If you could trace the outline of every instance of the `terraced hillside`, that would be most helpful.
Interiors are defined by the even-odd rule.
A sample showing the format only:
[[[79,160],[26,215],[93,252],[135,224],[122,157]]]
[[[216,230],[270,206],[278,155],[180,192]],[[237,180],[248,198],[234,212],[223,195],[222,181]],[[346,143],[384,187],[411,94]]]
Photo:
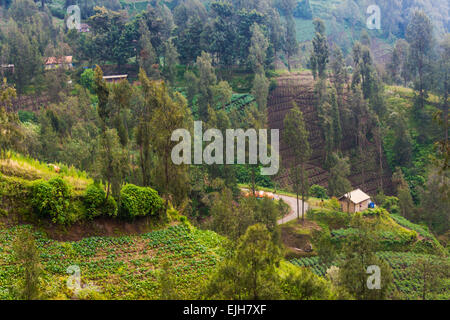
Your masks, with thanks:
[[[292,107],[292,102],[294,102],[299,106],[303,113],[309,135],[309,141],[312,151],[312,155],[307,167],[310,184],[318,184],[327,187],[329,175],[329,172],[323,168],[325,144],[324,136],[320,127],[319,119],[316,107],[316,98],[314,92],[314,81],[311,72],[306,71],[298,73],[283,75],[276,79],[278,85],[271,93],[268,100],[268,111],[269,127],[273,129],[279,129],[281,137],[283,134],[283,122],[286,115]],[[356,159],[351,159],[352,165],[350,180],[354,187],[358,187],[370,194],[374,194],[379,186],[378,169],[375,163],[371,169],[366,170],[364,180],[361,171],[361,161]],[[291,150],[280,140],[280,149],[282,165],[287,165],[291,156]],[[390,179],[391,173],[388,169],[385,169],[383,176],[383,185],[385,191],[389,191],[392,184]],[[378,153],[374,145],[369,145],[366,151],[369,154],[368,159],[376,159]],[[354,146],[352,140],[344,137],[343,152],[349,152]],[[286,176],[286,172],[278,178],[282,184],[287,183]],[[388,167],[385,157],[383,155],[383,169]]]
[[[41,263],[44,274],[43,281],[43,298],[54,299],[160,299],[160,278],[164,264],[169,263],[166,270],[172,276],[177,297],[184,299],[196,299],[203,281],[221,258],[221,237],[214,232],[195,229],[187,225],[181,224],[137,236],[105,237],[92,237],[73,242],[63,242],[52,240],[39,231],[34,233],[39,250]],[[0,299],[13,299],[15,284],[21,272],[13,259],[13,242],[18,231],[29,226],[7,228],[0,226]]]

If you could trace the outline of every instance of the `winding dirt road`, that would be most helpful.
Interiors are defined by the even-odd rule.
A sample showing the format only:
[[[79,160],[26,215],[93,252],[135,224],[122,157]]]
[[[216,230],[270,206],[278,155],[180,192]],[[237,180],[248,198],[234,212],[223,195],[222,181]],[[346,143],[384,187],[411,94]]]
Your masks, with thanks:
[[[295,197],[293,197],[282,195],[275,194],[274,196],[276,200],[282,199],[290,206],[291,210],[288,215],[282,218],[277,221],[277,224],[283,224],[296,219],[297,217],[297,201]],[[299,199],[299,217],[302,218],[302,200]],[[308,204],[309,203],[305,202],[304,211],[306,213],[308,209]],[[248,192],[249,190],[245,188],[241,188],[241,190]],[[260,191],[255,191],[258,192]]]
[[[295,197],[291,197],[282,195],[274,195],[277,200],[281,198],[284,201],[291,207],[291,211],[289,214],[282,218],[277,221],[278,225],[283,224],[296,219],[297,217],[297,201]],[[302,200],[299,199],[299,213],[300,219],[302,216]],[[308,204],[309,203],[305,202],[304,208],[305,214],[308,209]]]

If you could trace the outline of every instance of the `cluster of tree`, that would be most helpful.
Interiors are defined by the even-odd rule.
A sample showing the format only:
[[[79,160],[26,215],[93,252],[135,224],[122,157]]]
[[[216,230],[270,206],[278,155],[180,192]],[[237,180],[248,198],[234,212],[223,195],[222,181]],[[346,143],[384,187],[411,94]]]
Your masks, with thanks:
[[[220,299],[248,300],[263,299],[291,299],[295,300],[322,299],[335,299],[342,298],[330,282],[320,278],[307,269],[301,269],[282,261],[280,248],[274,242],[271,234],[263,224],[257,224],[250,227],[228,251],[227,256],[206,284],[203,296],[207,298]]]
[[[14,0],[5,14],[5,22],[0,29],[0,57],[2,65],[14,64],[14,73],[9,70],[2,70],[2,74],[8,76],[8,80],[15,84],[17,90],[22,93],[28,85],[33,84],[38,88],[45,87],[46,78],[43,72],[44,68],[44,57],[55,56],[61,56],[69,53],[70,47],[63,41],[64,35],[64,30],[55,26],[52,21],[52,16],[48,9],[43,10],[39,10],[37,5],[31,0]]]
[[[389,155],[391,168],[396,169],[393,178],[400,204],[402,215],[414,221],[424,222],[436,232],[441,233],[448,229],[449,223],[448,207],[449,203],[448,190],[448,165],[449,153],[448,130],[448,84],[450,43],[448,34],[439,42],[435,41],[432,22],[423,11],[415,11],[406,29],[406,40],[397,40],[392,53],[391,60],[387,65],[388,81],[395,84],[410,85],[414,90],[413,107],[410,114],[402,114],[396,111],[382,119],[386,137],[391,141],[392,150]],[[436,145],[435,151],[430,154],[433,161],[420,156],[427,148],[431,149],[432,144]],[[430,95],[437,96],[437,102],[431,102]],[[412,134],[413,130],[417,130],[417,134]]]
[[[257,57],[264,59],[256,63],[268,66],[276,53],[286,52],[288,56],[295,54],[297,49],[294,21],[291,14],[287,16],[287,29],[283,26],[278,9],[271,7],[268,1],[259,1],[249,4],[242,2],[211,2],[208,11],[200,1],[189,0],[178,3],[171,12],[166,5],[155,2],[144,11],[130,18],[124,11],[115,11],[102,7],[93,7],[94,12],[87,20],[91,28],[91,32],[78,34],[74,29],[69,34],[69,38],[79,60],[91,62],[104,62],[109,61],[122,65],[128,62],[130,58],[135,57],[142,63],[159,66],[161,56],[163,68],[175,62],[174,57],[178,57],[182,64],[193,65],[203,50],[210,54],[214,65],[227,66],[255,67],[254,54],[251,50],[255,25],[259,25],[258,36],[268,38],[263,46],[264,55]]]
[[[350,190],[351,185],[347,178],[350,172],[362,174],[362,181],[366,181],[367,171],[378,167],[378,190],[382,193],[384,188],[383,183],[383,158],[386,151],[391,170],[400,167],[392,177],[401,205],[403,215],[415,221],[426,222],[433,230],[441,232],[448,229],[448,193],[444,190],[448,183],[448,35],[437,46],[433,39],[433,28],[429,18],[421,11],[414,11],[406,28],[406,41],[402,39],[398,40],[393,50],[392,59],[387,65],[387,73],[380,72],[370,52],[370,39],[367,33],[361,34],[361,41],[354,44],[352,51],[351,81],[348,80],[349,74],[341,51],[337,46],[330,55],[326,38],[324,23],[318,19],[314,20],[315,35],[309,64],[317,81],[315,87],[320,128],[325,142],[323,153],[324,167],[330,170],[329,194],[338,196]],[[398,84],[411,85],[415,91],[412,112],[407,115],[394,106],[387,106],[381,77]],[[436,94],[439,102],[430,102],[428,98],[430,94]],[[433,163],[421,156],[426,152],[434,158]],[[432,143],[436,143],[437,153],[431,152]],[[350,152],[345,157],[342,152],[350,148]],[[413,138],[412,125],[417,132]],[[375,158],[370,150],[375,150]]]
[[[351,224],[358,231],[347,239],[340,258],[339,267],[331,265],[336,262],[337,250],[334,245],[327,230],[319,231],[314,236],[314,245],[322,262],[330,266],[326,278],[319,278],[306,268],[299,268],[282,261],[281,251],[274,236],[266,226],[261,223],[248,227],[245,233],[234,242],[229,245],[225,259],[218,267],[215,273],[211,275],[205,287],[203,294],[205,298],[228,299],[298,299],[302,300],[317,299],[360,299],[365,300],[384,299],[395,295],[392,271],[387,263],[375,255],[378,241],[373,231],[373,227],[360,216],[355,216]],[[367,272],[375,266],[378,270],[379,278],[371,280]],[[429,279],[424,279],[424,285],[429,283]],[[431,268],[427,268],[425,272],[432,272]],[[440,266],[439,272],[446,270]],[[368,282],[377,289],[369,287]]]
[[[377,31],[379,34],[388,39],[395,38],[404,38],[407,31],[408,24],[416,10],[422,10],[433,18],[436,34],[442,34],[447,32],[449,26],[446,20],[446,10],[449,10],[444,2],[436,2],[428,0],[423,1],[417,0],[408,0],[392,1],[385,0],[375,3],[379,6],[381,15],[381,30]],[[368,0],[357,1],[353,0],[342,1],[332,13],[336,20],[341,23],[346,23],[350,25],[355,32],[359,32],[366,27],[367,16],[366,12],[368,7],[374,3]]]

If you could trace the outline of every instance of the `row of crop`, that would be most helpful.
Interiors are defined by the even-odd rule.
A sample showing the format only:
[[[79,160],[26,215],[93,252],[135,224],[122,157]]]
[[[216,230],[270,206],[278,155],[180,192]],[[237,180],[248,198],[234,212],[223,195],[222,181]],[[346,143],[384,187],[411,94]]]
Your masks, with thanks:
[[[388,263],[392,270],[395,286],[400,295],[400,298],[407,299],[420,299],[423,288],[423,281],[422,276],[417,266],[426,260],[445,267],[450,262],[450,258],[446,258],[433,255],[410,252],[403,252],[381,251],[376,253],[377,256]],[[307,267],[317,275],[321,276],[325,276],[328,265],[321,263],[318,257],[296,258],[289,262],[301,267]],[[446,300],[450,299],[450,288],[444,284],[449,283],[450,279],[446,278],[442,287],[431,290],[428,295],[436,299],[442,299]],[[342,266],[342,256],[339,256],[331,265]]]
[[[408,232],[408,230],[404,230],[398,228],[390,230],[378,230],[373,234],[377,239],[377,250],[384,251],[405,251],[411,249],[411,245],[413,245],[417,239],[417,237],[415,233]],[[359,230],[355,228],[343,228],[331,231],[332,241],[336,246],[340,248],[345,242],[348,237],[354,236],[358,234]]]
[[[400,225],[409,229],[413,230],[417,232],[422,236],[431,239],[436,238],[429,231],[427,227],[415,224],[411,222],[405,218],[397,214],[391,214],[390,217]]]
[[[248,94],[235,94],[237,95],[233,95],[233,96],[230,103],[225,107],[227,111],[228,110],[231,110],[236,109],[234,110],[239,110],[244,106],[249,104],[255,100],[255,99],[252,95]]]
[[[195,229],[187,225],[182,224],[137,236],[109,237],[93,237],[73,242],[60,242],[47,239],[43,233],[34,233],[39,251],[45,276],[58,289],[48,297],[66,293],[65,282],[69,275],[67,271],[69,266],[79,266],[81,274],[82,284],[90,283],[100,288],[100,293],[107,298],[116,299],[157,299],[159,294],[158,279],[163,265],[168,262],[170,266],[170,272],[175,278],[175,288],[181,297],[194,298],[204,278],[209,274],[220,259],[219,251],[221,237],[213,233]],[[17,233],[22,227],[4,229],[0,228],[0,288],[13,288],[19,273],[13,260],[12,245]],[[12,298],[11,294],[0,293],[0,298],[5,299]]]

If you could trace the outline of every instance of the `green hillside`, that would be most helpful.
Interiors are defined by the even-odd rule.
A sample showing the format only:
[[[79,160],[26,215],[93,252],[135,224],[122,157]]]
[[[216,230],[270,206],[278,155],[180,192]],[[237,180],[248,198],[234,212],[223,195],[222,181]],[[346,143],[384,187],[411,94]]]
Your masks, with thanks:
[[[372,226],[372,230],[376,239],[375,248],[377,257],[388,263],[392,271],[395,286],[391,290],[389,295],[393,298],[402,299],[420,299],[424,288],[422,266],[427,263],[431,265],[444,265],[450,263],[447,251],[429,231],[426,227],[412,223],[403,217],[393,214],[389,214],[386,210],[380,208],[363,211],[362,215],[367,223]],[[308,268],[316,274],[322,277],[328,277],[327,272],[331,266],[342,267],[344,263],[344,255],[341,251],[350,237],[360,231],[353,226],[355,217],[338,211],[334,211],[326,208],[314,209],[308,212],[308,220],[316,222],[325,232],[331,232],[330,244],[336,249],[336,257],[331,261],[324,263],[320,243],[311,238],[312,233],[298,230],[297,234],[307,234],[313,243],[313,251],[311,256],[291,259],[291,263],[298,266]],[[443,282],[440,286],[426,289],[429,298],[445,300],[449,299],[449,293],[444,283],[448,283],[448,275],[444,269]],[[314,250],[314,245],[318,246]]]
[[[407,252],[396,252],[382,251],[377,253],[377,256],[386,261],[387,261],[393,272],[395,287],[390,294],[400,299],[413,300],[417,300],[422,298],[423,282],[421,281],[423,276],[420,272],[418,266],[425,261],[432,261],[436,263],[441,263],[445,260],[450,264],[450,258],[443,258],[433,255],[422,254]],[[294,265],[307,268],[311,270],[316,274],[323,277],[326,275],[329,265],[321,263],[318,257],[311,257],[290,260]],[[440,300],[448,300],[450,297],[447,288],[449,279],[447,278],[445,283],[442,284],[442,288],[437,289],[427,293],[429,298]],[[332,265],[339,266],[342,261],[338,259],[333,261]],[[417,268],[412,269],[413,265]]]
[[[160,280],[163,271],[163,265],[169,263],[164,272],[173,276],[174,288],[179,299],[195,299],[202,284],[220,259],[222,238],[213,232],[199,230],[187,225],[180,224],[163,229],[135,236],[85,238],[81,241],[69,242],[62,242],[51,240],[41,232],[34,232],[44,273],[43,282],[43,299],[70,299],[74,298],[91,299],[160,299]],[[29,226],[24,226],[8,228],[3,226],[0,230],[0,293],[0,299],[12,299],[15,287],[20,271],[12,259],[12,243],[18,231]],[[71,268],[79,267],[81,280],[81,290],[76,292],[75,287],[67,287],[67,281],[74,274]]]
[[[0,275],[0,300],[95,300],[99,299],[154,300],[407,300],[450,299],[450,169],[449,118],[450,29],[448,0],[92,0],[0,0]],[[381,27],[374,31],[368,19],[372,5],[375,13],[379,10]]]

